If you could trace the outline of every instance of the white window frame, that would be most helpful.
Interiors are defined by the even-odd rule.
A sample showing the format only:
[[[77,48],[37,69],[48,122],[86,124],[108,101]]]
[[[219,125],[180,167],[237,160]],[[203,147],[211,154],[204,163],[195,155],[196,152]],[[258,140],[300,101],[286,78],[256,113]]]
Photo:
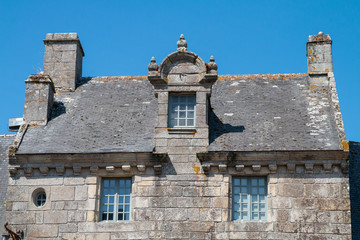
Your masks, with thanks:
[[[118,178],[102,178],[101,183],[101,189],[100,214],[100,221],[107,221],[111,222],[122,221],[131,221],[131,206],[132,184],[132,178],[124,178],[120,177]],[[112,188],[109,184],[109,187],[105,187],[105,181],[115,181],[115,186]],[[123,206],[122,219],[119,219],[119,214],[122,212],[118,212],[119,206]],[[113,191],[107,194],[105,194],[107,188],[110,192],[113,188]],[[113,214],[113,219],[109,219],[109,214]],[[121,181],[124,181],[124,186],[121,185]],[[128,182],[130,182],[130,186],[127,185]],[[103,214],[106,214],[106,217],[104,218]],[[106,207],[106,211],[104,211],[104,207]],[[122,203],[119,202],[122,198]],[[112,197],[113,201],[110,201]],[[111,212],[111,206],[113,207]]]
[[[232,177],[232,221],[257,222],[266,222],[268,217],[267,214],[268,210],[267,183],[267,177],[263,176],[251,176],[247,177],[237,176]],[[243,215],[243,213],[246,213],[246,216]],[[261,213],[262,217],[259,217]]]
[[[196,126],[196,94],[181,94],[171,93],[169,96],[168,127],[174,129],[178,129],[187,128],[194,129]],[[179,102],[174,102],[174,97],[177,97],[185,99],[185,103],[183,105]],[[175,111],[177,116],[173,119],[172,116],[172,110],[175,105],[176,110]],[[192,120],[193,121],[193,125],[188,125],[188,122]],[[186,125],[181,125],[179,121],[184,121]],[[193,117],[188,116],[190,112],[193,112]],[[191,103],[192,105],[193,103],[193,110],[189,109]],[[185,116],[180,116],[181,112],[185,114]],[[180,106],[185,107],[185,109],[181,109]],[[173,120],[177,121],[175,122],[177,123],[173,124]],[[194,98],[192,100],[188,99],[190,98]]]

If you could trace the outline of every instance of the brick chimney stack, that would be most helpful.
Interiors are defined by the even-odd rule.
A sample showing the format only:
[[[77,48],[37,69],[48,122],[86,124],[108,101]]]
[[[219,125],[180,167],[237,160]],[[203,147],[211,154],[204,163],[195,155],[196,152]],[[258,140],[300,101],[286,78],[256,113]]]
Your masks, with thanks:
[[[25,99],[24,110],[23,118],[25,123],[29,124],[38,125],[46,125],[49,119],[53,103],[53,99],[55,90],[54,85],[51,79],[48,75],[40,74],[35,75],[30,75],[28,79],[25,81],[26,85]]]
[[[327,34],[323,34],[323,32],[320,32],[316,35],[310,35],[307,44],[307,51],[308,69],[308,73],[322,73],[333,72],[332,55],[332,42],[330,36]]]
[[[45,45],[44,70],[44,74],[49,75],[53,81],[56,89],[60,88],[58,89],[73,91],[75,90],[77,81],[82,77],[82,60],[84,53],[77,33],[48,33],[44,41]]]

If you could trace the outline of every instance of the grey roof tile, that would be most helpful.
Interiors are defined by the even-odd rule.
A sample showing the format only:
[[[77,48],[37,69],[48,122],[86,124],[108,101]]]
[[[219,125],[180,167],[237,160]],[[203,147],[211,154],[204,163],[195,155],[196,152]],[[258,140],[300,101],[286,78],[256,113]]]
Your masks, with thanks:
[[[214,84],[212,92],[209,124],[210,130],[210,140],[209,151],[259,151],[282,150],[341,150],[337,128],[329,101],[329,95],[327,87],[315,87],[310,84],[310,77],[306,74],[292,74],[290,75],[251,75],[219,76],[219,80]],[[57,92],[55,99],[58,105],[52,109],[52,117],[46,126],[29,127],[19,148],[17,154],[36,153],[89,153],[112,152],[151,152],[154,148],[154,130],[157,120],[158,105],[151,85],[145,77],[97,77],[93,78],[83,78],[75,92]]]

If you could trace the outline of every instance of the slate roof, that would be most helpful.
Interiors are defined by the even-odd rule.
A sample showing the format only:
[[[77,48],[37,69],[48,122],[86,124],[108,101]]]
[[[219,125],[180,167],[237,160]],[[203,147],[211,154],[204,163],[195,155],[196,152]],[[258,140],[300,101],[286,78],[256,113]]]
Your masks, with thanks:
[[[46,126],[42,126],[32,127],[27,130],[17,153],[89,153],[112,152],[152,152],[154,147],[154,130],[157,119],[157,101],[152,90],[152,86],[145,77],[132,78],[122,77],[96,77],[94,78],[83,78],[75,92],[58,92],[55,97],[58,106],[53,109],[51,119]]]
[[[315,86],[311,84],[308,74],[291,74],[289,75],[224,75],[219,77],[212,90],[210,118],[210,140],[209,151],[258,151],[281,150],[340,150],[340,139],[338,135],[337,128],[330,104],[328,86]],[[146,77],[96,77],[94,78],[83,78],[75,92],[58,92],[55,97],[58,106],[53,109],[52,118],[46,126],[32,127],[28,129],[18,150],[17,154],[36,153],[89,153],[112,152],[152,152],[154,148],[154,131],[157,120],[157,102],[151,85]]]
[[[282,150],[340,150],[340,142],[334,116],[330,104],[328,86],[318,86],[310,83],[310,78],[308,74],[276,74],[272,75],[251,75],[221,76],[212,89],[211,106],[213,110],[210,115],[210,142],[209,151],[259,151]]]

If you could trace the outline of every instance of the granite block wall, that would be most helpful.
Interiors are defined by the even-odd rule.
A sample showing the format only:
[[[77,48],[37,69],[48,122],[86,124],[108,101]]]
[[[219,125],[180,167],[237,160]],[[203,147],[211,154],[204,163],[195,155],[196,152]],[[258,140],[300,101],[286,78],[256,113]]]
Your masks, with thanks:
[[[8,155],[7,157],[8,150],[7,152],[8,147],[12,144],[15,138],[15,135],[0,135],[0,233],[1,235],[4,231],[5,212],[6,204],[6,196],[8,181],[9,176],[8,171]]]
[[[333,166],[331,172],[323,170],[322,166],[315,166],[311,172],[305,170],[304,166],[296,166],[295,171],[290,173],[286,166],[279,166],[275,174],[260,170],[257,175],[267,176],[268,186],[268,217],[266,222],[239,222],[231,220],[231,186],[236,170],[230,167],[224,173],[213,167],[206,176],[193,155],[173,154],[161,175],[156,175],[152,168],[147,168],[144,173],[139,173],[136,167],[131,167],[130,171],[126,171],[121,167],[109,168],[101,167],[95,172],[85,167],[76,172],[74,168],[66,167],[62,176],[53,168],[49,168],[47,172],[35,168],[26,176],[25,170],[19,170],[16,176],[10,178],[7,199],[7,216],[12,228],[24,230],[26,239],[347,239],[351,239],[351,229],[349,188],[347,175],[342,172],[339,166]],[[101,181],[105,177],[132,177],[131,221],[109,222],[99,220]],[[44,207],[36,207],[33,200],[34,192],[39,188],[43,188],[48,196]]]

